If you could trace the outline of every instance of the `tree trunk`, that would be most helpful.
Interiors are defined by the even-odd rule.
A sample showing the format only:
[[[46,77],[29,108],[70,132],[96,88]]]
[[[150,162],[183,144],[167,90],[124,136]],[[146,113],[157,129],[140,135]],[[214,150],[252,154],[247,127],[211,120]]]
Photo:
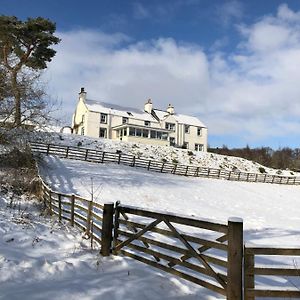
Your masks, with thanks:
[[[17,72],[13,72],[11,76],[12,90],[14,96],[15,106],[14,123],[15,127],[20,127],[21,125],[21,95],[18,84],[17,79]]]

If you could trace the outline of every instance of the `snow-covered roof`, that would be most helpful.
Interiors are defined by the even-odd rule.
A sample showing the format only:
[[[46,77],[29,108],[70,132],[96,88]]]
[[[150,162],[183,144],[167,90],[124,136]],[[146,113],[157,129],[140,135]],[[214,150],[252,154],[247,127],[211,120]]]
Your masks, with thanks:
[[[133,108],[129,107],[126,107],[118,105],[94,100],[86,99],[85,103],[87,107],[90,111],[105,113],[125,117],[131,117],[137,119],[154,122],[158,121],[150,114],[140,109]],[[175,114],[172,115],[178,123],[201,127],[206,127],[198,118],[191,116],[180,114]],[[169,116],[168,112],[163,110],[153,109],[158,118],[162,121]]]
[[[155,121],[157,122],[151,115],[141,110],[135,108],[119,106],[119,105],[108,103],[96,101],[94,100],[87,99],[86,98],[85,103],[89,111],[99,112],[125,117],[131,117],[142,120],[151,121]]]
[[[177,122],[181,124],[183,124],[195,126],[202,127],[206,127],[198,118],[191,116],[180,114],[176,114],[176,113],[172,115]],[[165,111],[154,109],[155,114],[159,117],[160,120],[162,120],[169,116],[168,112],[166,111]]]

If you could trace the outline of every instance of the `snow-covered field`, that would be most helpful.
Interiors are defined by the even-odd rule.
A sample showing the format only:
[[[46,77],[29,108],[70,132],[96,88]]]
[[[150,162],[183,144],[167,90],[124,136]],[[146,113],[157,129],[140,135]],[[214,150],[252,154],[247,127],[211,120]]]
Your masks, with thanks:
[[[207,290],[178,278],[160,272],[145,265],[125,257],[115,256],[104,258],[99,255],[97,250],[90,250],[89,241],[82,238],[82,233],[74,228],[58,223],[55,218],[51,219],[41,216],[40,207],[33,201],[26,199],[15,200],[15,208],[8,208],[12,195],[0,193],[0,299],[7,300],[40,300],[51,299],[55,300],[68,299],[84,299],[119,300],[130,299],[134,300],[147,299],[180,299],[185,300],[208,299],[217,299],[214,295]]]
[[[8,207],[12,195],[1,192],[0,200],[0,299],[121,299],[172,299],[176,300],[223,299],[223,297],[182,279],[162,272],[129,258],[118,256],[104,258],[98,255],[97,250],[91,250],[89,242],[83,238],[81,232],[64,224],[59,224],[56,218],[50,219],[40,215],[39,207],[32,200],[16,198],[15,208]],[[243,218],[245,241],[257,244],[280,245],[300,245],[300,186],[294,186],[226,181],[210,179],[181,177],[169,174],[154,173],[139,169],[112,164],[99,164],[63,159],[48,155],[40,164],[40,172],[43,178],[54,190],[81,195],[89,199],[92,180],[96,193],[96,201],[101,203],[115,201],[154,210],[158,209],[200,218],[208,218],[224,222],[231,216]],[[68,135],[56,135],[56,143],[76,146],[80,140],[83,147],[95,148],[113,152],[117,150],[154,159],[174,159],[183,164],[189,163],[191,158],[187,151],[173,148],[145,146],[104,140],[98,140]],[[239,158],[235,158],[206,153],[193,153],[194,163],[211,167],[238,168],[242,171],[257,172],[259,165]],[[280,278],[266,279],[259,276],[259,285],[282,286],[300,286],[300,278]],[[284,258],[270,257],[259,261],[263,263],[277,263],[291,267],[300,266],[300,259],[289,257]]]
[[[99,194],[96,200],[102,203],[109,201],[118,201],[122,203],[150,209],[156,209],[203,218],[207,218],[226,222],[228,218],[233,216],[244,218],[244,235],[245,241],[260,245],[281,246],[300,246],[300,219],[299,215],[300,209],[299,196],[300,186],[287,186],[258,183],[232,182],[210,179],[181,177],[169,174],[152,173],[139,169],[112,164],[96,164],[70,160],[49,156],[41,166],[41,173],[44,179],[50,184],[53,189],[66,193],[73,193],[89,198],[91,189],[91,180],[95,188],[99,188]],[[272,280],[259,276],[258,281],[260,285],[288,287],[295,286],[300,286],[300,278],[276,278]],[[300,265],[300,258],[290,257],[273,257],[263,258],[259,257],[258,262],[262,264],[278,264],[293,268]],[[210,299],[202,293],[200,299]],[[192,283],[186,282],[187,288]]]
[[[134,155],[138,157],[160,161],[165,160],[169,162],[177,163],[187,165],[194,165],[211,168],[254,173],[261,173],[259,168],[263,168],[267,174],[275,175],[294,176],[300,176],[300,173],[292,172],[288,170],[277,170],[265,167],[255,162],[238,157],[228,156],[205,152],[200,152],[164,146],[149,145],[139,144],[99,138],[97,139],[79,135],[52,133],[35,133],[35,136],[31,139],[34,141],[64,145],[85,147],[86,148],[102,150],[108,152],[122,151],[124,153]]]
[[[150,172],[140,169],[112,164],[99,164],[63,159],[53,156],[46,156],[40,167],[41,174],[45,180],[55,190],[65,193],[72,193],[83,196],[89,199],[91,190],[91,178],[95,188],[99,188],[95,200],[101,203],[112,201],[119,201],[123,204],[127,204],[150,209],[156,209],[203,218],[209,218],[226,222],[229,217],[240,217],[244,219],[244,225],[247,241],[265,244],[300,244],[300,202],[299,198],[300,192],[300,186],[289,186],[259,183],[235,182],[229,182],[225,180],[183,177],[170,174],[165,174]]]

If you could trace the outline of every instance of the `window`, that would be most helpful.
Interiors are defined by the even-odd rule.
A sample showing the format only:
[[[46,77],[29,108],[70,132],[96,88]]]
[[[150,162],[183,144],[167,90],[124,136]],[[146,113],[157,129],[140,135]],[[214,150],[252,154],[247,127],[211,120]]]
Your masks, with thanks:
[[[142,136],[142,130],[137,128],[136,128],[135,132],[136,130],[136,136],[140,136],[138,137]]]
[[[100,128],[99,131],[99,137],[104,138],[106,138],[106,134],[107,132],[106,128]]]
[[[190,126],[189,125],[185,125],[185,133],[190,133]]]
[[[170,137],[170,138],[169,142],[170,140],[170,145],[173,146],[175,146],[175,138],[174,137]]]
[[[135,136],[135,128],[130,127],[129,130],[129,135],[131,136]]]
[[[123,129],[123,135],[126,136],[127,134],[127,128]]]
[[[204,145],[202,144],[195,144],[195,151],[204,151]]]
[[[151,125],[150,121],[144,121],[144,125],[147,126],[151,126]]]
[[[188,142],[184,142],[183,145],[182,149],[183,148],[184,149],[188,149],[189,147],[189,143]]]
[[[81,130],[81,135],[84,135],[84,127],[82,127]]]
[[[84,123],[85,117],[85,115],[82,115],[82,121],[80,122]]]
[[[165,129],[175,131],[175,124],[173,123],[166,123],[165,125]]]
[[[107,121],[107,114],[101,113],[100,116],[100,123],[105,123],[106,125]]]
[[[162,133],[161,139],[166,140],[168,139],[168,134],[166,133]]]
[[[122,124],[127,124],[129,119],[127,117],[123,117],[122,120]]]
[[[152,138],[156,138],[156,131],[151,130],[151,134],[150,137]]]
[[[198,136],[202,136],[202,129],[203,128],[199,127],[197,129],[197,134]]]
[[[149,130],[143,129],[142,133],[143,135],[143,137],[148,138],[149,132]]]

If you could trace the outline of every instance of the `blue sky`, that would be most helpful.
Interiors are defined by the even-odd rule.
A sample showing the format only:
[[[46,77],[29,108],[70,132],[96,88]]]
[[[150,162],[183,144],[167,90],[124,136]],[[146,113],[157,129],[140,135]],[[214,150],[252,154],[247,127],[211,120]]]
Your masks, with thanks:
[[[196,0],[150,1],[86,1],[52,0],[34,1],[0,0],[1,13],[7,15],[15,15],[20,18],[42,16],[55,21],[57,25],[57,33],[63,40],[57,47],[57,55],[50,64],[44,76],[53,97],[63,102],[62,109],[66,122],[70,121],[72,112],[77,99],[77,94],[81,86],[85,87],[90,98],[130,106],[142,108],[145,100],[151,97],[155,107],[163,109],[169,103],[174,104],[176,111],[197,116],[209,127],[209,145],[221,147],[224,143],[230,147],[246,146],[299,147],[300,133],[300,86],[297,80],[300,76],[300,1],[255,0],[247,1]]]

